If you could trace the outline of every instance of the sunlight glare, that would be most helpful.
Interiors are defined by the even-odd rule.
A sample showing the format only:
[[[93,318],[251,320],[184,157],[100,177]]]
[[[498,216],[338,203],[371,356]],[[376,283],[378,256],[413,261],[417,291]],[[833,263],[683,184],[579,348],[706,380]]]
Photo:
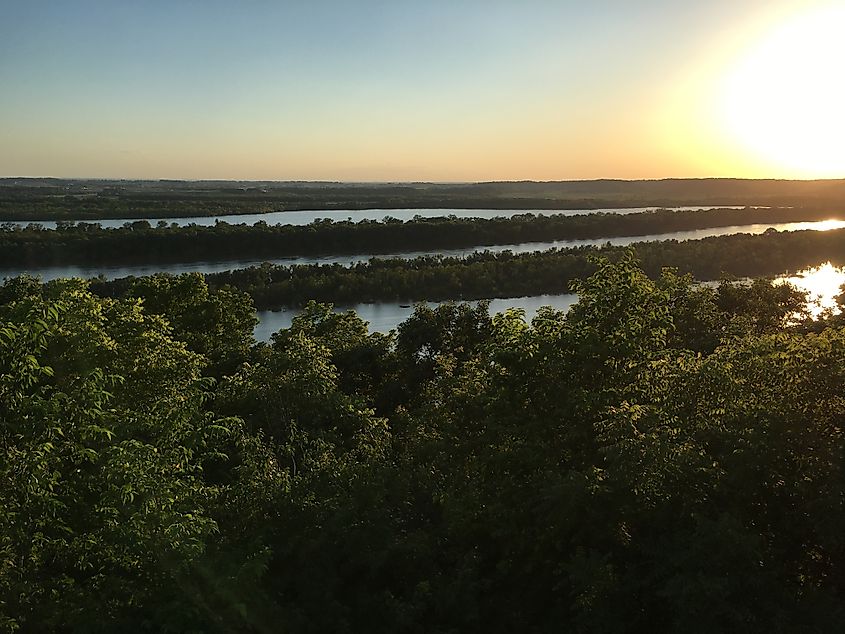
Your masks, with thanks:
[[[779,229],[781,231],[802,231],[806,230],[817,231],[828,231],[845,228],[845,220],[831,219],[821,221],[808,221],[788,223],[784,223]]]
[[[845,84],[842,80],[842,65],[845,60],[845,6],[838,3],[794,16],[747,50],[728,75],[723,88],[722,115],[726,129],[742,145],[772,167],[789,170],[795,177],[820,178],[845,176],[845,125],[842,118],[845,107]]]
[[[833,266],[829,261],[819,266],[809,268],[798,272],[795,276],[780,278],[774,281],[775,284],[789,283],[800,290],[808,293],[808,309],[813,317],[817,317],[825,310],[830,310],[834,313],[839,313],[839,307],[836,298],[840,293],[841,288],[845,282],[845,269]]]

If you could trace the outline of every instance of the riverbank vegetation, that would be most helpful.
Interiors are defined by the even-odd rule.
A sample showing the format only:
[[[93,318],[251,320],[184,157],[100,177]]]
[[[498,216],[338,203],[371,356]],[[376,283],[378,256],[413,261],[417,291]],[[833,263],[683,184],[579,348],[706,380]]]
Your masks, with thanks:
[[[26,267],[72,264],[107,265],[188,262],[353,254],[384,254],[480,247],[493,245],[651,235],[680,231],[741,225],[826,220],[845,216],[823,208],[813,209],[778,208],[768,209],[747,208],[678,211],[666,210],[627,214],[600,213],[565,216],[524,214],[509,218],[418,218],[405,222],[395,220],[350,222],[318,221],[305,226],[256,224],[252,226],[220,223],[212,227],[192,226],[152,226],[146,221],[138,221],[119,228],[102,228],[92,223],[60,224],[57,230],[8,226],[0,235],[0,265]]]
[[[348,305],[361,302],[481,299],[567,293],[573,282],[587,277],[595,270],[590,258],[596,255],[617,257],[626,251],[625,247],[604,246],[549,250],[522,254],[481,252],[464,258],[424,257],[410,259],[374,259],[347,267],[338,264],[320,265],[276,266],[269,264],[207,275],[206,280],[214,288],[232,287],[249,294],[260,310],[302,306],[312,300]],[[724,277],[758,278],[799,270],[828,260],[837,265],[845,265],[845,229],[822,232],[810,231],[770,233],[759,235],[742,234],[687,241],[642,242],[631,245],[647,274],[656,278],[664,267],[672,267],[701,281],[718,280]],[[92,290],[106,296],[119,296],[134,283],[134,278],[92,281]]]
[[[593,274],[576,285],[581,301],[567,314],[543,309],[529,325],[514,311],[490,318],[484,306],[419,307],[392,335],[370,334],[354,313],[338,314],[313,303],[267,345],[252,341],[253,307],[248,294],[210,289],[199,275],[136,280],[119,298],[101,298],[76,279],[41,284],[27,277],[6,281],[0,294],[0,631],[405,632],[598,632],[838,631],[845,613],[845,489],[842,418],[845,377],[845,324],[839,315],[807,321],[800,292],[766,283],[704,287],[670,271],[650,278],[627,251],[589,263]]]

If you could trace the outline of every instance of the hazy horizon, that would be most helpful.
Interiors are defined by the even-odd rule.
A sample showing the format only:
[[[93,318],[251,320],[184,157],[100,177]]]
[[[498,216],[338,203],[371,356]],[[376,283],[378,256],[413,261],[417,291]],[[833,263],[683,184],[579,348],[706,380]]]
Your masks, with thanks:
[[[537,0],[515,3],[501,0],[424,3],[370,0],[353,5],[336,0],[297,3],[256,0],[231,5],[220,1],[169,3],[156,0],[143,3],[71,0],[5,4],[0,30],[0,173],[12,178],[66,178],[77,179],[471,183],[475,182],[716,178],[832,179],[845,176],[845,127],[840,122],[845,90],[835,79],[845,52],[845,6],[832,0],[607,1],[591,3]]]
[[[0,180],[45,180],[107,182],[148,182],[223,183],[269,183],[355,185],[470,185],[531,183],[535,184],[617,182],[633,183],[640,182],[679,181],[710,181],[714,180],[737,181],[820,182],[829,182],[845,181],[845,177],[811,178],[787,178],[769,177],[703,176],[683,177],[673,176],[632,179],[608,177],[573,179],[522,179],[468,180],[378,180],[294,179],[206,178],[177,178],[161,177],[151,178],[81,176],[23,175],[0,175]]]

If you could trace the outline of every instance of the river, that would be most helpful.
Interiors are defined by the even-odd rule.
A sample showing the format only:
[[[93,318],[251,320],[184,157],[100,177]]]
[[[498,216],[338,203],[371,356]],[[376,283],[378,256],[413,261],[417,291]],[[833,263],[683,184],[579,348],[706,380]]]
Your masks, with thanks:
[[[808,294],[807,308],[812,316],[817,317],[825,310],[840,312],[836,299],[845,281],[845,268],[835,267],[827,262],[787,276],[781,276],[774,280],[775,284],[789,283]],[[389,332],[413,314],[412,305],[395,302],[379,302],[334,307],[337,313],[352,309],[367,323],[370,332]],[[513,308],[524,309],[526,320],[530,322],[541,306],[549,306],[558,310],[567,311],[577,300],[577,294],[560,294],[498,299],[490,300],[489,310],[492,315]],[[287,309],[279,311],[257,311],[259,322],[254,331],[257,341],[268,341],[273,333],[281,329],[290,327],[293,318],[299,313],[300,309]],[[428,307],[436,307],[439,303],[425,302]],[[468,301],[469,305],[476,305],[478,301]],[[716,282],[703,282],[715,286]]]
[[[549,215],[562,215],[567,216],[602,212],[607,213],[627,214],[665,209],[678,211],[683,210],[702,210],[715,208],[734,209],[744,209],[744,206],[688,206],[686,207],[653,207],[551,210],[470,209],[435,209],[421,208],[399,209],[336,210],[288,211],[248,214],[237,214],[210,216],[174,217],[146,220],[155,226],[160,220],[170,225],[186,226],[190,225],[205,226],[213,226],[218,222],[253,225],[258,222],[264,222],[270,225],[307,225],[317,220],[328,219],[335,221],[382,221],[388,217],[407,222],[417,216],[427,218],[454,216],[461,218],[507,218],[522,214]],[[114,228],[121,227],[125,224],[144,220],[143,219],[100,219],[80,220],[84,222],[98,223],[105,228]],[[9,224],[24,227],[30,224],[39,224],[46,229],[56,229],[56,221],[39,220],[37,221],[0,221],[0,224]]]
[[[369,332],[387,332],[395,328],[413,314],[413,305],[394,302],[380,302],[378,303],[364,303],[346,306],[336,306],[334,310],[338,312],[353,310],[364,320],[368,322]],[[567,311],[577,300],[577,294],[563,294],[561,295],[543,295],[528,297],[497,299],[490,300],[490,313],[494,314],[502,312],[510,308],[520,308],[524,310],[526,319],[530,322],[541,306],[550,306],[558,310]],[[260,341],[268,341],[271,335],[281,329],[290,327],[293,317],[299,313],[300,309],[285,309],[280,311],[258,311],[259,323],[255,329],[255,338]],[[440,304],[433,302],[425,302],[426,305],[433,308]],[[461,302],[475,306],[478,301]]]
[[[465,257],[474,253],[486,251],[493,252],[511,251],[515,254],[553,249],[606,244],[624,246],[637,242],[667,240],[691,240],[742,233],[760,234],[771,228],[781,231],[795,231],[806,230],[823,231],[845,227],[845,221],[837,220],[824,221],[741,225],[681,231],[667,233],[607,238],[520,243],[499,245],[485,245],[456,249],[417,251],[376,254],[335,255],[265,259],[258,258],[223,261],[205,261],[169,264],[110,265],[71,265],[22,268],[0,268],[0,278],[16,276],[25,273],[39,275],[44,281],[64,277],[77,277],[88,278],[102,276],[107,279],[114,279],[130,276],[140,276],[161,273],[179,274],[194,271],[207,274],[260,265],[265,262],[280,265],[336,264],[349,266],[375,258],[409,258],[440,255],[450,257]]]

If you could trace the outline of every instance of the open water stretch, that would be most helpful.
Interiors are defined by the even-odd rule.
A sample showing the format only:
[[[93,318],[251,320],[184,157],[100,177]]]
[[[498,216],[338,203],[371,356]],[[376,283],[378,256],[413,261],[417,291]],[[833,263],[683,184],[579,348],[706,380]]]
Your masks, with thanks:
[[[162,222],[169,226],[173,224],[180,226],[213,226],[218,222],[252,225],[259,222],[263,222],[269,225],[306,225],[318,220],[347,221],[358,222],[363,220],[372,221],[382,221],[388,218],[405,221],[418,217],[429,218],[454,216],[460,218],[508,218],[523,214],[546,215],[563,215],[567,216],[602,212],[609,213],[627,214],[665,209],[672,210],[702,210],[714,208],[713,206],[689,206],[687,207],[652,207],[554,210],[508,209],[432,209],[426,208],[390,209],[288,211],[248,214],[236,214],[212,216],[171,217],[157,219],[145,219],[152,225]],[[96,223],[105,228],[114,228],[121,227],[128,223],[143,221],[144,219],[124,219],[91,219],[65,220],[65,222],[81,222]],[[47,220],[13,221],[0,223],[24,227],[30,224],[38,224],[47,229],[55,229],[58,222]],[[744,209],[744,206],[717,206],[724,209]]]

